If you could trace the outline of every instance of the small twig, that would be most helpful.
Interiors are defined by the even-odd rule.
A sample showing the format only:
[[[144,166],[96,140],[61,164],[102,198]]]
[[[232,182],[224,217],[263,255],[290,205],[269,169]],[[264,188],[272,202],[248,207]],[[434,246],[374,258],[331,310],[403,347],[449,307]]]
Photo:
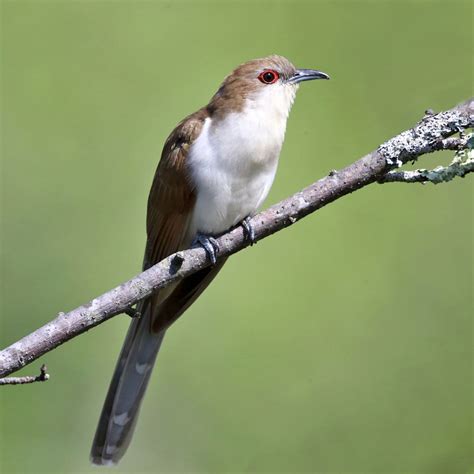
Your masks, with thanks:
[[[0,378],[0,385],[10,385],[27,384],[37,382],[43,382],[49,380],[50,376],[47,372],[47,368],[45,364],[43,364],[40,369],[40,375],[36,376],[10,377]]]
[[[450,181],[456,177],[463,177],[469,173],[474,172],[474,161],[458,164],[452,164],[446,167],[440,166],[431,170],[422,169],[411,171],[392,171],[388,173],[379,180],[379,183],[399,182],[410,183],[425,183],[430,182],[434,184],[437,184]]]
[[[410,183],[425,183],[429,182],[436,184],[450,181],[456,177],[464,177],[468,174],[474,172],[474,151],[470,149],[474,136],[473,134],[460,137],[455,137],[446,139],[441,142],[444,150],[457,150],[455,157],[449,166],[439,166],[431,170],[425,169],[421,169],[410,171],[390,171],[378,179],[379,183],[399,182]]]

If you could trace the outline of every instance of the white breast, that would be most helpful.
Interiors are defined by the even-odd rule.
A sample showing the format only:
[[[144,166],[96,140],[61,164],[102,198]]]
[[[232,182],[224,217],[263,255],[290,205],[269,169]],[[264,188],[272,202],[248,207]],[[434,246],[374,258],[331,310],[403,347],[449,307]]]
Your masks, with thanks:
[[[256,211],[265,199],[273,182],[284,137],[287,118],[296,91],[295,87],[278,86],[264,90],[255,100],[248,100],[242,112],[228,114],[226,118],[214,123],[211,118],[207,118],[200,135],[190,149],[189,162],[192,178],[197,190],[197,200],[191,224],[192,232],[215,234],[225,231]]]

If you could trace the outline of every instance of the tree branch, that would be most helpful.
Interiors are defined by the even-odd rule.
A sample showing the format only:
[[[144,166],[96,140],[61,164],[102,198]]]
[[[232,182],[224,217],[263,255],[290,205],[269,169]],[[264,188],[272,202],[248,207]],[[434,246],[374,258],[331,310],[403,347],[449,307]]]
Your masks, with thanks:
[[[474,99],[469,100],[450,110],[436,114],[429,113],[414,127],[387,141],[374,151],[340,171],[334,171],[301,191],[260,213],[252,219],[256,242],[292,224],[309,214],[349,193],[375,182],[397,181],[387,177],[392,170],[425,154],[444,149],[466,149],[470,147],[470,142],[462,140],[462,132],[474,126]],[[171,255],[146,271],[89,302],[67,313],[61,313],[53,320],[0,352],[0,376],[5,376],[20,369],[61,344],[120,313],[135,314],[131,306],[156,291],[210,265],[203,248],[194,248]],[[218,237],[219,258],[236,253],[249,245],[240,226]],[[448,138],[461,133],[461,138]]]

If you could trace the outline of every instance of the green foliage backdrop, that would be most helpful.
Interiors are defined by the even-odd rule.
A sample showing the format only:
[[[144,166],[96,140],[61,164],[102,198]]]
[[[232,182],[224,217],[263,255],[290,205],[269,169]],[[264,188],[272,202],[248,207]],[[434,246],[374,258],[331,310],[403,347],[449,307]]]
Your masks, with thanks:
[[[137,273],[142,259],[146,197],[163,142],[178,120],[207,102],[226,73],[245,60],[273,53],[284,54],[300,67],[314,67],[330,73],[332,81],[303,84],[292,112],[277,178],[267,204],[284,198],[335,168],[343,167],[419,120],[426,108],[445,109],[472,95],[472,3],[412,1],[259,2],[161,1],[17,1],[2,1],[2,299],[0,343],[3,347],[52,318],[57,312],[73,308]],[[445,185],[374,185],[337,202],[292,227],[233,257],[210,288],[168,334],[144,406],[134,441],[116,472],[392,472],[467,473],[473,466],[472,425],[472,180],[468,178]],[[86,473],[99,471],[88,464],[88,453],[97,419],[128,321],[118,317],[45,356],[52,377],[49,383],[0,389],[2,473]],[[437,165],[450,154],[424,158],[422,166]],[[22,371],[36,373],[39,362]]]

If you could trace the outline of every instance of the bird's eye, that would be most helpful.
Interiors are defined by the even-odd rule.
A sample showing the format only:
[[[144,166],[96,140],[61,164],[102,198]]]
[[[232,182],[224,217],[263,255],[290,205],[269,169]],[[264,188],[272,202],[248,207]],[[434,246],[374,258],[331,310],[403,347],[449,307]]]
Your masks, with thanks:
[[[279,75],[277,71],[273,70],[265,70],[259,74],[258,78],[262,83],[267,84],[272,84],[276,82],[279,78]]]

